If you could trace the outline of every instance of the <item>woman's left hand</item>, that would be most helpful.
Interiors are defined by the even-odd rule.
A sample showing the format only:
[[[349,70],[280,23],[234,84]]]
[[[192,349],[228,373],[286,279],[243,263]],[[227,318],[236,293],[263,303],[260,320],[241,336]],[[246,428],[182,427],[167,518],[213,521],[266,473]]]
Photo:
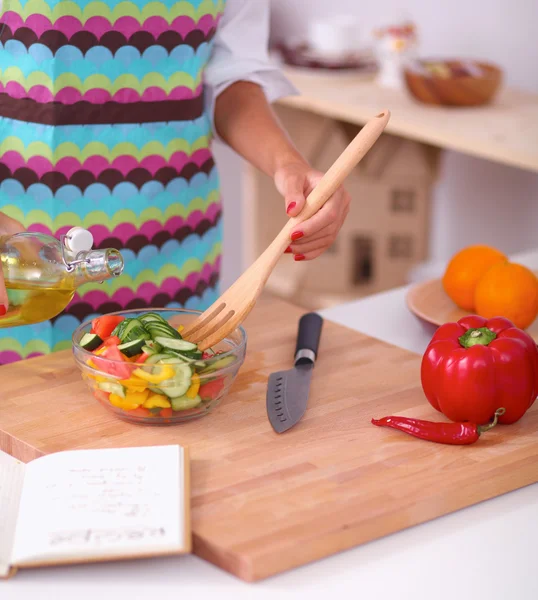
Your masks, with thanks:
[[[315,259],[328,249],[334,242],[340,230],[349,211],[350,197],[344,188],[340,187],[337,191],[316,214],[294,228],[291,235],[290,246],[286,252],[293,252],[295,261],[310,260]],[[298,215],[304,206],[306,198],[314,188],[324,174],[311,168],[305,163],[292,163],[281,167],[276,171],[274,179],[278,191],[283,195],[287,214],[291,217]]]

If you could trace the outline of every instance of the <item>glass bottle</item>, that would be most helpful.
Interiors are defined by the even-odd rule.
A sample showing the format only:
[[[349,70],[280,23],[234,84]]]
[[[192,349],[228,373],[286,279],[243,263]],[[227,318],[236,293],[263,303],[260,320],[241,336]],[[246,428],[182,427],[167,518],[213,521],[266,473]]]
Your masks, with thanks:
[[[9,300],[9,307],[6,315],[0,318],[0,328],[32,324],[48,320],[56,316],[64,310],[72,299],[78,287],[89,282],[100,282],[117,277],[123,272],[124,263],[120,251],[113,249],[92,250],[93,238],[90,232],[80,227],[74,227],[58,240],[51,236],[39,233],[25,232],[9,236],[0,236],[0,259]]]

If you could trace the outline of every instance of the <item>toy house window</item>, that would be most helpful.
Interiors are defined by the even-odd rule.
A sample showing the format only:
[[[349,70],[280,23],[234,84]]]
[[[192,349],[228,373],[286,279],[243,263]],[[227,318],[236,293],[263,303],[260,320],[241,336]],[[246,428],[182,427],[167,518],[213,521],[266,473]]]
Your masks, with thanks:
[[[411,236],[399,235],[392,235],[389,239],[389,246],[388,251],[390,258],[399,259],[410,259],[413,255],[413,240]]]
[[[371,238],[363,236],[358,236],[353,239],[353,284],[358,285],[368,283],[370,282],[373,276],[373,264],[374,256],[373,241]]]
[[[392,189],[391,196],[391,208],[392,212],[405,212],[410,213],[414,211],[415,207],[415,193],[413,190],[399,189]]]

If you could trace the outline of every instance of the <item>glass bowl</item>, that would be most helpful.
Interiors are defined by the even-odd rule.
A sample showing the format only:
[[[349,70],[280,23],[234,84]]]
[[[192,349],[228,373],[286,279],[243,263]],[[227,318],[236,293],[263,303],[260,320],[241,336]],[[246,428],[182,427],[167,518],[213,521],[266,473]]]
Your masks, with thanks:
[[[204,353],[203,357],[189,357],[171,349],[156,345],[151,348],[155,353],[142,363],[137,355],[127,358],[117,353],[118,358],[108,358],[102,355],[104,345],[92,350],[82,347],[81,342],[84,336],[91,333],[93,323],[85,322],[76,329],[72,337],[74,358],[86,384],[99,403],[125,421],[144,424],[172,424],[186,421],[207,415],[218,406],[233,384],[245,358],[247,338],[245,330],[240,326],[227,338],[214,347]],[[130,310],[110,313],[105,316],[120,317],[126,319],[142,319],[142,323],[146,328],[146,318],[150,320],[150,313],[169,323],[176,331],[200,315],[200,310],[164,309]]]

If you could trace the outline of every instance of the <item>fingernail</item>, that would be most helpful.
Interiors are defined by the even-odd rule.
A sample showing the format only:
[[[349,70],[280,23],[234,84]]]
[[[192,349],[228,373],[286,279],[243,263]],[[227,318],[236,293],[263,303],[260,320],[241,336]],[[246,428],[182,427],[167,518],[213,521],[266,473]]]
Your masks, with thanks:
[[[292,252],[291,246],[288,246],[288,247],[285,251],[286,255],[287,254],[293,253]]]
[[[6,306],[1,304],[0,305],[0,316],[4,316],[7,312]]]
[[[286,210],[287,214],[291,214],[290,213],[296,206],[296,202],[291,202],[288,206]]]
[[[296,241],[300,239],[304,236],[303,232],[299,231],[295,231],[291,236],[292,241]]]
[[[298,254],[294,256],[294,260],[297,261],[301,261],[305,260],[305,256],[302,254]]]

